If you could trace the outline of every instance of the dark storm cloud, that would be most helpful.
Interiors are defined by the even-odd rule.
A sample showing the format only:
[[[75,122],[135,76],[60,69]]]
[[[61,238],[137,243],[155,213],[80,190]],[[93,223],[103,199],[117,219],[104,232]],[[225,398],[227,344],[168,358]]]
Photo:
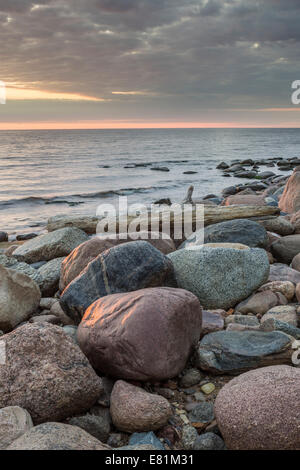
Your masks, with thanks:
[[[106,117],[112,109],[131,115],[134,109],[136,113],[148,113],[155,117],[174,112],[188,113],[197,109],[235,107],[289,106],[290,83],[298,78],[300,30],[299,26],[300,0],[294,0],[67,0],[41,0],[37,1],[19,0],[0,0],[1,80],[24,83],[34,88],[65,92],[79,93],[111,100],[106,106],[99,105],[99,116]],[[111,94],[117,92],[138,92],[138,94],[123,95]]]

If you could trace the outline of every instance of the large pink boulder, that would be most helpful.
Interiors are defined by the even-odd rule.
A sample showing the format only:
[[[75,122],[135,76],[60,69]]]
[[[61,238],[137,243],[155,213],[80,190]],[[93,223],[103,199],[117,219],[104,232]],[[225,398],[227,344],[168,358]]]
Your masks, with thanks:
[[[119,234],[116,239],[110,239],[97,237],[97,236],[83,243],[72,251],[72,253],[63,261],[61,271],[60,283],[59,287],[62,292],[85,268],[88,264],[105,251],[113,247],[127,242],[136,240],[137,238],[132,234]],[[176,247],[172,239],[163,239],[161,233],[151,232],[140,232],[138,239],[147,241],[164,254],[168,254],[175,251]]]
[[[146,381],[169,379],[176,376],[182,371],[193,348],[199,340],[201,331],[202,317],[202,309],[196,296],[186,290],[171,288],[148,288],[128,293],[108,295],[94,302],[87,310],[79,326],[77,334],[79,345],[95,369],[108,375],[119,378]]]
[[[300,369],[283,365],[278,365],[254,370],[243,374],[233,379],[222,388],[217,397],[215,404],[215,412],[218,425],[228,449],[233,450],[300,450],[300,415],[299,411],[300,391]]]
[[[300,174],[299,167],[297,167],[291,176],[286,183],[284,191],[280,199],[279,204],[279,208],[283,211],[288,213],[292,213],[297,212],[300,208]],[[294,222],[291,220],[292,224]]]
[[[159,395],[148,393],[143,389],[130,384],[119,379],[115,384],[112,391],[110,411],[114,425],[119,430],[132,433],[137,432],[155,431],[161,428],[167,424],[169,419],[172,415],[172,409],[167,399]]]

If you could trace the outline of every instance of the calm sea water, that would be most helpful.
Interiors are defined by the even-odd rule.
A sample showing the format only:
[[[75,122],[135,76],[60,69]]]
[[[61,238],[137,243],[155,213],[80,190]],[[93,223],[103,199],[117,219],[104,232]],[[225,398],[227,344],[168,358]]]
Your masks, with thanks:
[[[50,216],[58,214],[95,214],[98,204],[105,202],[116,202],[119,195],[127,195],[130,202],[141,202],[149,204],[160,198],[169,197],[174,203],[182,200],[190,184],[195,185],[195,196],[199,197],[209,193],[219,194],[224,187],[243,181],[236,178],[225,178],[220,170],[215,169],[218,162],[249,158],[256,159],[267,159],[273,157],[300,157],[300,129],[214,130],[183,129],[181,130],[106,130],[62,131],[0,131],[0,230],[21,233],[40,230]],[[157,165],[169,168],[169,172],[151,171]],[[189,176],[183,173],[192,170],[198,173]],[[124,168],[134,164],[149,164],[130,168]]]

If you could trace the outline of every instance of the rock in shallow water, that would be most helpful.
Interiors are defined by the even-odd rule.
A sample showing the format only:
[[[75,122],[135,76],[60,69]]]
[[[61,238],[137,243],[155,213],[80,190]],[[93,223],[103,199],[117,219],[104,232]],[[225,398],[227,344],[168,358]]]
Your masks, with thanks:
[[[79,345],[95,369],[103,372],[107,375],[119,378],[145,381],[150,380],[162,380],[174,377],[182,371],[193,348],[199,340],[201,331],[201,307],[197,298],[189,292],[180,289],[168,288],[149,288],[126,294],[116,294],[104,297],[90,306],[79,326],[77,334]]]
[[[29,263],[34,263],[40,261],[47,261],[69,255],[76,247],[88,239],[88,236],[83,231],[76,228],[63,228],[47,234],[39,236],[26,242],[20,246],[13,252],[13,256],[19,261],[23,261]]]
[[[19,438],[14,441],[6,450],[111,450],[111,448],[98,440],[79,427],[55,422],[49,422],[36,426]]]
[[[210,248],[203,245],[177,251],[168,255],[173,264],[178,287],[191,291],[198,297],[202,306],[206,309],[222,308],[227,309],[236,305],[237,303],[246,298],[255,290],[263,284],[268,278],[270,266],[267,255],[265,251],[257,248],[244,250],[238,250],[230,248]]]
[[[215,410],[217,422],[228,449],[235,450],[300,450],[300,435],[299,431],[300,425],[299,403],[300,397],[300,369],[287,366],[271,366],[248,372],[237,377],[232,380],[222,388],[217,397],[215,404]]]
[[[0,265],[0,329],[7,333],[20,323],[28,319],[39,307],[41,296],[40,290],[37,284],[29,277],[16,271],[9,269],[7,269]]]
[[[154,431],[159,429],[166,425],[169,419],[172,415],[172,409],[168,401],[160,395],[150,394],[143,389],[120,380],[115,383],[112,393],[110,409],[113,422],[117,429],[128,432],[137,432]]]
[[[42,324],[27,324],[0,338],[0,348],[5,351],[5,362],[0,367],[0,408],[8,406],[20,406],[29,412],[35,424],[53,420],[62,420],[72,415],[81,413],[89,409],[96,401],[102,390],[101,380],[92,369],[88,361],[81,351],[63,331],[60,327],[44,323]]]
[[[207,335],[201,340],[197,354],[197,364],[201,369],[218,374],[237,374],[247,370],[273,364],[289,364],[291,360],[291,341],[290,337],[283,333],[277,331],[268,333],[259,331],[222,331]]]
[[[91,262],[81,274],[70,283],[63,293],[60,300],[63,309],[67,315],[79,322],[89,306],[99,298],[112,294],[129,292],[144,288],[165,285],[169,280],[174,282],[172,262],[158,250],[149,243],[142,241],[131,242],[114,247],[100,254],[95,260]]]

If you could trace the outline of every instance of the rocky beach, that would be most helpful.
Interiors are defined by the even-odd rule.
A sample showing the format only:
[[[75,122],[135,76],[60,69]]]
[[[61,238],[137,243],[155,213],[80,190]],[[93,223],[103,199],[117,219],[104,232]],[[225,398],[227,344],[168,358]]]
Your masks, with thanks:
[[[42,235],[21,233],[13,241],[3,226],[0,230],[0,284],[0,450],[300,450],[300,418],[298,409],[300,386],[300,158],[271,158],[263,161],[249,159],[218,163],[216,170],[225,178],[235,177],[246,182],[230,185],[218,193],[197,197],[192,187],[186,196],[194,211],[198,205],[204,205],[204,228],[195,232],[187,239],[175,240],[150,231],[112,238],[95,232],[99,221],[96,216],[61,214],[50,217]],[[156,201],[163,208],[171,201]],[[274,173],[282,169],[286,174]]]

